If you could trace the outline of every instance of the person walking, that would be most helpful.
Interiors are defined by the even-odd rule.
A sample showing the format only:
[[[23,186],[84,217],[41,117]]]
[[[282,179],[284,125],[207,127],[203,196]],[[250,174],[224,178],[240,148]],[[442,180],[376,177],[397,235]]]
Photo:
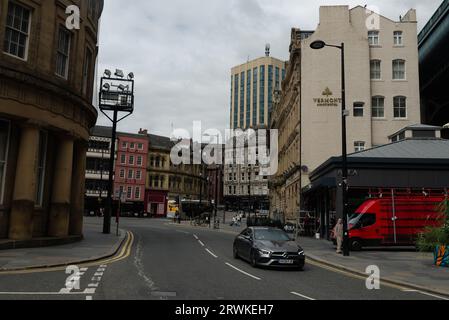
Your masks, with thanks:
[[[343,223],[342,219],[338,219],[338,221],[334,229],[334,234],[337,241],[337,254],[342,254],[343,236],[344,236]]]

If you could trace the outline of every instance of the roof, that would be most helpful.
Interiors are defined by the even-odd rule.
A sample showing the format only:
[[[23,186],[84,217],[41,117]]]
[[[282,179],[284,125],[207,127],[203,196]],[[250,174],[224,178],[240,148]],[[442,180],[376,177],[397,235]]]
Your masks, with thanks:
[[[389,139],[403,132],[412,130],[413,131],[441,131],[442,128],[437,126],[428,125],[422,124],[414,124],[416,125],[411,125],[402,129],[399,131],[389,136]]]
[[[104,137],[111,138],[112,136],[112,127],[102,126],[95,126],[90,130],[90,134],[91,136]]]
[[[420,139],[414,138],[412,139],[407,139],[397,142],[349,155],[349,158],[386,158],[428,159],[449,159],[449,140],[437,139]]]
[[[410,138],[400,141],[348,155],[348,163],[351,165],[360,165],[379,168],[396,167],[394,168],[419,167],[431,166],[432,168],[441,167],[446,168],[449,160],[449,140],[434,138]],[[328,171],[341,166],[341,157],[332,157],[313,171],[310,175],[311,179],[318,177]]]
[[[150,134],[149,133],[150,144],[150,148],[153,148],[167,150],[171,150],[171,149],[174,145],[170,138],[167,137]]]

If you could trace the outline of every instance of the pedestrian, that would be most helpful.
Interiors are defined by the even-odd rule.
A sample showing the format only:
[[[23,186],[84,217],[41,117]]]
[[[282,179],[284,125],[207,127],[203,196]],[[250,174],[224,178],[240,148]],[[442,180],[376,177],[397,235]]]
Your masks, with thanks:
[[[338,221],[334,229],[334,234],[337,241],[337,254],[342,254],[343,235],[344,232],[343,227],[343,223],[342,219],[338,219]]]
[[[177,216],[177,220],[178,224],[181,224],[181,216],[178,210],[176,214]]]

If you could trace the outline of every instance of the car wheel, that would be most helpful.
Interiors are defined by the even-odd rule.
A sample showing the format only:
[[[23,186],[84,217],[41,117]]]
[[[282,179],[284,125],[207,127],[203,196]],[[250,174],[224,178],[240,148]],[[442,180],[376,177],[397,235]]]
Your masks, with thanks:
[[[352,241],[351,239],[350,246],[351,250],[356,251],[361,251],[363,246],[362,245],[361,241],[357,239],[353,239]]]
[[[254,251],[251,251],[250,258],[250,262],[251,266],[255,268],[257,267],[257,263],[255,253]]]
[[[234,259],[239,259],[238,251],[236,247],[234,245],[233,250],[233,255]]]

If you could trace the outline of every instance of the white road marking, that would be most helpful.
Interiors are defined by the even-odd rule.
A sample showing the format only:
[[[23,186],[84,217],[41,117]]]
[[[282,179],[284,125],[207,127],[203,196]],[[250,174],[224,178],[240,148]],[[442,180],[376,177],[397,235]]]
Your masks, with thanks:
[[[209,253],[209,254],[215,258],[218,258],[218,256],[216,255],[208,249],[205,250]]]
[[[412,290],[405,289],[407,290],[402,290],[403,292],[420,293],[420,294],[432,297],[443,300],[449,301],[449,298],[447,298],[440,296],[428,293],[422,291],[416,290],[410,289]]]
[[[196,240],[199,240],[198,236],[194,234],[195,235],[193,235]]]
[[[93,275],[97,277],[101,277],[105,274],[102,272],[97,272]]]
[[[310,297],[300,294],[296,292],[291,292],[291,294],[295,295],[308,300],[314,301],[317,300]]]
[[[205,244],[200,240],[198,240],[199,244],[203,247],[205,247]]]
[[[91,296],[86,296],[86,300],[89,301],[93,300],[93,297]]]
[[[90,288],[98,288],[99,284],[100,283],[92,283],[87,286]]]
[[[226,263],[226,265],[234,269],[239,272],[252,278],[259,281],[262,279],[260,278],[259,278],[244,271],[236,267],[229,263]]]

